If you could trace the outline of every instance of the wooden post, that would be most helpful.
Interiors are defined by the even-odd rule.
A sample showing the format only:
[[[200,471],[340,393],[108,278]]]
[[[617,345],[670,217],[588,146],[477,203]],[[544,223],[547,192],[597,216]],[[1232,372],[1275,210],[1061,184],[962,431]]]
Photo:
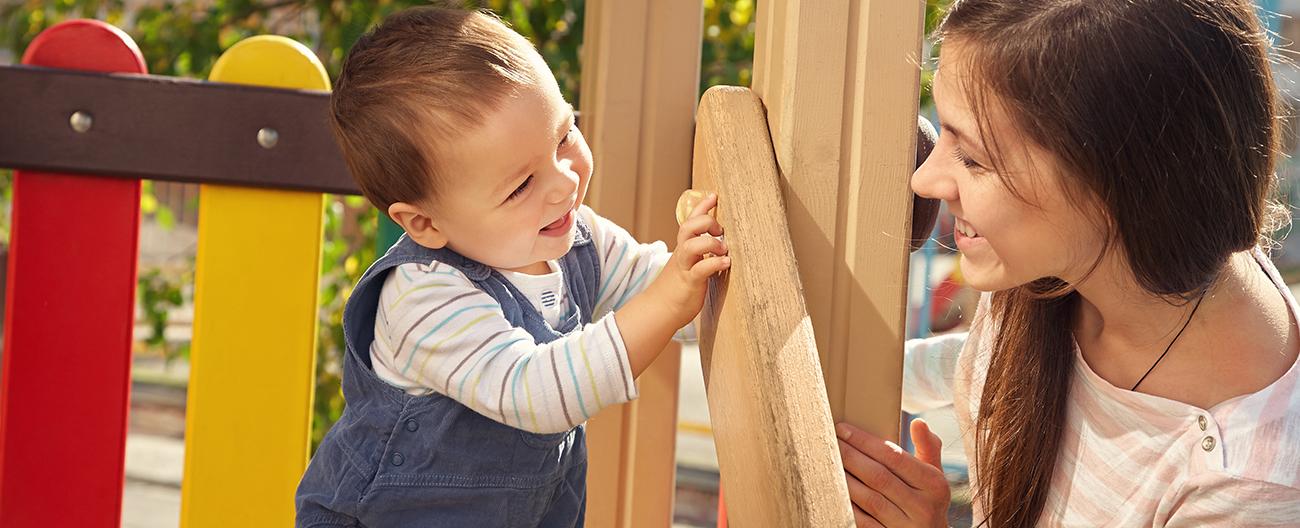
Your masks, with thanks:
[[[186,419],[185,475],[182,485],[181,526],[288,526],[294,519],[293,495],[307,462],[312,402],[324,199],[321,193],[255,189],[205,184],[200,189],[199,245],[196,261],[195,323]],[[214,66],[210,80],[275,87],[328,90],[329,79],[313,51],[285,37],[259,36],[246,39],[227,50]],[[265,132],[252,128],[240,131],[249,143],[262,145],[257,155],[272,158],[303,138],[285,134],[272,143]],[[286,130],[285,126],[270,119],[264,128]]]
[[[799,273],[819,350],[833,416],[855,424],[885,438],[898,439],[902,344],[905,337],[906,283],[912,201],[907,182],[914,167],[919,85],[919,60],[925,3],[920,0],[792,0],[785,2],[758,2],[754,87],[766,106]]]
[[[854,521],[810,321],[805,309],[779,185],[778,174],[761,102],[749,88],[713,87],[705,95],[700,107],[693,175],[696,188],[718,192],[720,200],[716,215],[726,231],[725,239],[734,265],[725,276],[712,280],[705,312],[701,317],[701,351],[720,468],[726,487],[727,516],[738,526],[805,527],[850,527]]]
[[[674,207],[679,194],[689,186],[694,111],[697,100],[702,29],[702,5],[700,0],[588,0],[586,5],[581,102],[581,126],[594,151],[595,169],[587,201],[598,213],[620,224],[641,241],[675,240]],[[616,528],[643,527],[662,528],[671,524],[675,483],[675,447],[680,347],[673,343],[639,378],[640,400],[602,411],[588,423],[589,460],[587,525]]]
[[[15,175],[4,333],[3,366],[0,370],[0,526],[10,528],[58,525],[108,528],[120,525],[136,276],[140,189],[139,180],[19,171]],[[77,20],[59,24],[43,31],[27,49],[22,62],[27,65],[105,72],[146,73],[145,64],[136,44],[121,30],[99,21]],[[115,134],[123,126],[124,116],[69,99],[62,110],[41,117],[62,124],[42,140],[59,143],[60,150],[74,156],[89,138]],[[33,131],[11,128],[0,132],[0,144],[11,135],[29,134]],[[84,112],[85,119],[73,119],[76,111]]]

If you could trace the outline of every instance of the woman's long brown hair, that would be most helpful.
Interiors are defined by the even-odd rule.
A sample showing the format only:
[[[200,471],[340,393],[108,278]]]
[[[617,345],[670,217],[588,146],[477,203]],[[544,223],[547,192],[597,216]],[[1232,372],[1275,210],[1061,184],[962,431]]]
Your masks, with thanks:
[[[1002,180],[1016,193],[1004,170],[1007,141],[991,136],[987,115],[1002,111],[1021,134],[1057,158],[1068,191],[1082,207],[1101,212],[1097,227],[1126,260],[1139,286],[1172,303],[1185,302],[1205,291],[1233,253],[1253,248],[1274,229],[1280,208],[1269,199],[1275,188],[1274,164],[1278,144],[1277,97],[1270,70],[1267,41],[1251,1],[1238,0],[956,0],[941,27],[940,37],[964,44],[970,81],[963,85]],[[1063,280],[1049,277],[993,295],[990,314],[997,332],[975,424],[975,493],[990,527],[1033,526],[1043,513],[1062,439],[1075,356],[1071,331],[1079,296]]]

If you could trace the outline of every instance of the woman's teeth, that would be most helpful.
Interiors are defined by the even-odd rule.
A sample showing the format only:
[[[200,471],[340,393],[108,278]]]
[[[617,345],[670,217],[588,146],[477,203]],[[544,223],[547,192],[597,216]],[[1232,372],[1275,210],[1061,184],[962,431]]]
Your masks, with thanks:
[[[960,232],[967,237],[974,238],[979,236],[977,232],[970,226],[966,224],[960,220],[955,221],[955,229]]]

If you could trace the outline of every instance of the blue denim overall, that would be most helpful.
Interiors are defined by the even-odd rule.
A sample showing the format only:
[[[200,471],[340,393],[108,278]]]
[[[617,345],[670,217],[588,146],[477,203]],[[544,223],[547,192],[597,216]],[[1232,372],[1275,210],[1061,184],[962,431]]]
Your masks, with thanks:
[[[559,261],[575,311],[554,330],[526,297],[497,271],[447,249],[433,250],[420,246],[404,236],[362,276],[345,307],[344,322],[346,348],[342,386],[347,405],[340,419],[325,436],[304,475],[296,494],[297,527],[582,527],[585,508],[586,449],[583,425],[559,434],[535,434],[498,423],[439,393],[413,397],[379,379],[372,369],[369,352],[380,293],[385,277],[397,265],[438,261],[461,270],[476,286],[496,299],[510,323],[529,332],[539,344],[552,341],[589,323],[596,299],[600,271],[598,257],[587,226],[579,220],[572,250]]]

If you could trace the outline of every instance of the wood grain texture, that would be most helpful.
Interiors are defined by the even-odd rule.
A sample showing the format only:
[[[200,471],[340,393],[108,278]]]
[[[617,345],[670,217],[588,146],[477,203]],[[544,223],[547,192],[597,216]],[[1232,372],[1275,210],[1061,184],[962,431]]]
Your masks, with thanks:
[[[675,240],[674,207],[679,194],[689,186],[694,115],[698,89],[702,12],[699,0],[589,0],[586,5],[580,126],[594,151],[595,170],[586,201],[600,214],[618,223],[641,241]],[[638,379],[639,400],[603,410],[587,423],[589,446],[587,526],[664,528],[672,523],[675,482],[675,447],[681,347],[673,342]]]
[[[832,411],[837,420],[847,420],[885,438],[898,438],[902,344],[905,336],[906,284],[912,201],[908,181],[915,165],[919,62],[924,2],[913,0],[792,0],[758,3],[754,89],[765,103],[799,273],[822,361]]]
[[[719,193],[717,213],[733,263],[729,273],[713,280],[702,318],[701,343],[709,403],[722,478],[725,484],[728,521],[738,527],[849,527],[854,523],[810,319],[806,310],[794,258],[774,156],[761,101],[749,88],[713,87],[703,97],[698,115],[693,176],[695,188]]]

